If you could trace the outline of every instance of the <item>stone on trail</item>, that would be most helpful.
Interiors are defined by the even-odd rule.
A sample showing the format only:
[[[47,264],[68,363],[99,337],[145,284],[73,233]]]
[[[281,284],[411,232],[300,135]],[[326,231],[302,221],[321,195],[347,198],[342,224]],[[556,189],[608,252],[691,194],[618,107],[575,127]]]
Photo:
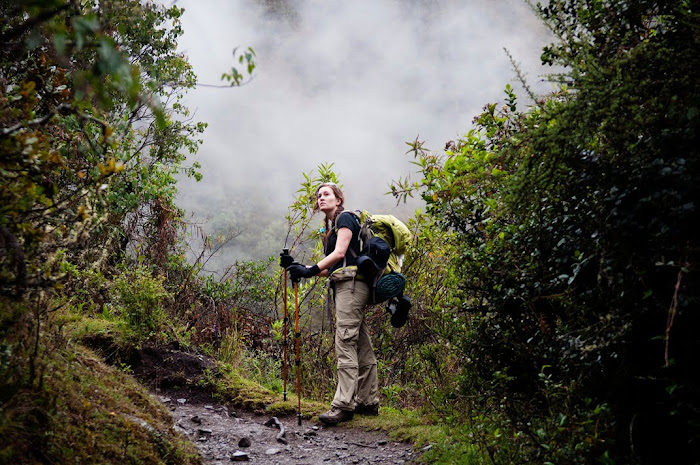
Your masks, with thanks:
[[[251,446],[253,444],[252,443],[251,439],[247,437],[244,437],[239,440],[238,445],[240,447],[246,448]]]
[[[249,461],[250,459],[249,454],[245,452],[240,451],[236,451],[230,457],[231,461]]]

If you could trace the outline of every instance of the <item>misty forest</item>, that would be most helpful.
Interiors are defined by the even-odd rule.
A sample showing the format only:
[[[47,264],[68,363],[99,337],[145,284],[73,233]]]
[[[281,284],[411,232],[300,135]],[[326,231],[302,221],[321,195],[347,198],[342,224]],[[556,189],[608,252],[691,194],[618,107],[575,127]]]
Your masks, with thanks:
[[[550,31],[552,40],[539,51],[550,91],[536,91],[513,62],[515,82],[499,82],[502,97],[448,129],[462,135],[433,151],[414,133],[406,135],[400,150],[410,169],[383,173],[390,206],[379,212],[399,215],[412,232],[402,268],[412,305],[407,325],[394,329],[382,304],[366,309],[378,363],[380,415],[337,428],[385,431],[393,441],[411,444],[413,463],[516,464],[700,464],[700,318],[699,240],[700,158],[700,4],[694,0],[546,0],[530,5],[530,14]],[[292,167],[296,192],[279,218],[238,211],[236,227],[250,231],[246,247],[265,252],[265,259],[232,261],[216,274],[209,267],[235,232],[190,220],[176,199],[183,181],[207,184],[196,155],[207,136],[207,121],[199,121],[184,97],[200,84],[186,54],[176,49],[183,31],[181,7],[134,0],[11,0],[0,3],[0,364],[0,464],[108,463],[203,464],[195,443],[178,429],[154,391],[174,386],[206,394],[232,408],[314,424],[334,396],[336,373],[332,311],[324,278],[303,279],[298,288],[299,332],[283,318],[283,308],[295,310],[294,296],[277,259],[283,246],[307,265],[323,258],[319,238],[320,217],[311,212],[315,189],[323,181],[346,182],[330,148],[324,163]],[[245,93],[260,70],[261,55],[247,44],[237,44],[230,63],[220,63],[220,92]],[[192,355],[209,363],[197,376],[149,373],[136,363],[145,352]],[[232,162],[244,168],[250,153],[234,152]],[[267,2],[281,9],[287,2]]]

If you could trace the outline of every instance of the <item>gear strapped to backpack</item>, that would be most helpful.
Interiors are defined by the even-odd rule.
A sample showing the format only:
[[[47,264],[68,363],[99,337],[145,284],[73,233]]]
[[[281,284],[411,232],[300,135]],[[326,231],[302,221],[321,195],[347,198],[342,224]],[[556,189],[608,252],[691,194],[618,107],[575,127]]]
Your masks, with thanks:
[[[403,295],[405,284],[405,278],[401,273],[401,267],[408,243],[411,239],[411,233],[407,226],[395,216],[388,214],[371,214],[363,209],[349,212],[355,216],[361,227],[359,234],[360,246],[360,253],[356,254],[350,249],[350,253],[357,258],[358,273],[365,277],[371,288],[371,302],[377,304]]]
[[[412,304],[408,296],[403,295],[406,282],[405,278],[401,271],[402,262],[407,246],[411,239],[411,233],[407,226],[393,215],[387,214],[373,215],[364,210],[346,211],[353,215],[360,226],[358,237],[360,244],[360,254],[351,249],[348,251],[356,258],[357,266],[346,266],[345,259],[342,267],[331,274],[331,281],[353,279],[358,275],[362,276],[371,287],[370,303],[375,304],[387,301],[386,309],[391,316],[391,325],[397,328],[404,326],[408,319],[408,314]]]

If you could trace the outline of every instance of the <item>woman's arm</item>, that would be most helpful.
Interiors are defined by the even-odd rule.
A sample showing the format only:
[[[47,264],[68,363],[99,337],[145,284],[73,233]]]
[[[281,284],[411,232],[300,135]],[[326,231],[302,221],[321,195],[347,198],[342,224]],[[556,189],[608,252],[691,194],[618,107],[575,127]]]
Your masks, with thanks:
[[[335,249],[328,255],[316,264],[322,272],[318,276],[328,276],[328,270],[339,261],[344,259],[352,237],[352,233],[351,229],[342,226],[337,233],[337,239]]]

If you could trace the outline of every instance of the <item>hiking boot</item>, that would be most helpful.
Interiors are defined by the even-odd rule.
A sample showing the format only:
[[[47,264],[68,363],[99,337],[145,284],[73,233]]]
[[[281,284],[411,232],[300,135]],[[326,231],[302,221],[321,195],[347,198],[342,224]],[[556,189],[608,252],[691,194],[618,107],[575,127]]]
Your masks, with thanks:
[[[360,415],[378,416],[379,414],[378,410],[379,408],[378,404],[364,405],[366,404],[357,404],[355,407],[354,413]]]
[[[391,299],[388,309],[391,314],[391,325],[396,328],[402,327],[407,323],[409,311],[412,305],[410,298],[407,296],[403,296],[398,299]]]
[[[319,416],[319,420],[325,425],[330,426],[336,425],[341,422],[348,421],[352,419],[354,414],[353,411],[342,410],[336,407],[332,407],[330,410],[324,413]]]

